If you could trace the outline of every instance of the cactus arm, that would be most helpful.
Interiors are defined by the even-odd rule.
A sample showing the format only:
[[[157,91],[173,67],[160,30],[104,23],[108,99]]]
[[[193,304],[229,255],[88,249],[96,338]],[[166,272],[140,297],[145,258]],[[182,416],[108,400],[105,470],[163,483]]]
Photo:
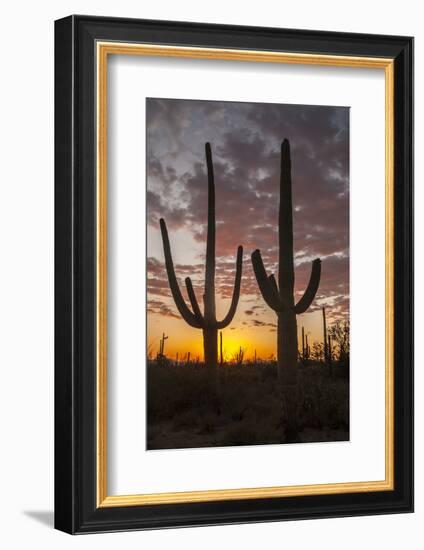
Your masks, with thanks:
[[[185,280],[187,291],[194,314],[198,321],[203,324],[204,319],[199,307],[198,303],[193,287],[191,280],[188,276]]]
[[[307,287],[302,297],[298,302],[295,307],[295,313],[298,314],[304,313],[310,306],[314,299],[319,286],[321,273],[321,262],[319,258],[313,261],[311,273],[309,282]]]
[[[161,217],[160,223],[165,259],[165,263],[170,289],[177,308],[184,320],[191,326],[195,328],[201,328],[201,325],[196,317],[189,309],[181,293],[175,273],[174,268],[171,251],[167,229],[165,221]]]
[[[273,288],[276,295],[278,296],[279,294],[277,283],[274,275],[272,273],[268,278],[270,283]]]
[[[279,311],[281,309],[281,305],[278,293],[276,293],[274,285],[270,281],[268,277],[262,261],[261,255],[259,250],[255,250],[251,255],[251,259],[256,279],[260,290],[264,300],[270,308],[275,311]]]
[[[231,304],[229,310],[227,314],[223,320],[217,323],[217,329],[222,329],[230,324],[235,314],[239,300],[241,283],[242,271],[243,251],[243,247],[239,245],[237,252],[236,267],[236,271],[234,287]]]

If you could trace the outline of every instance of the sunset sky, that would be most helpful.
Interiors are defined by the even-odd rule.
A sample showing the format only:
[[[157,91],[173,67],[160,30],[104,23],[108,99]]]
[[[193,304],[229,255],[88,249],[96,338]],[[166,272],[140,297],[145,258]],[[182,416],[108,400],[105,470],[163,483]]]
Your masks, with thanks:
[[[146,112],[147,140],[147,227],[148,349],[155,357],[163,331],[167,336],[165,355],[175,358],[177,351],[181,359],[189,350],[193,358],[203,355],[202,331],[188,326],[180,317],[172,298],[166,275],[159,220],[162,216],[167,223],[176,274],[183,294],[186,298],[184,278],[191,276],[200,306],[203,293],[206,239],[207,183],[204,144],[211,142],[215,176],[216,202],[216,288],[217,316],[220,320],[227,312],[233,289],[237,245],[243,245],[244,251],[241,295],[234,321],[223,331],[224,355],[229,361],[241,345],[250,359],[256,350],[258,357],[265,359],[276,354],[276,315],[263,301],[256,283],[250,259],[251,251],[260,248],[267,272],[277,274],[280,144],[287,137],[291,143],[296,302],[300,298],[308,282],[312,260],[318,257],[322,260],[321,283],[315,300],[308,312],[297,317],[299,336],[303,325],[311,343],[315,340],[323,341],[321,307],[325,305],[329,322],[347,317],[349,312],[349,109],[345,107],[264,104],[162,99],[147,99]]]

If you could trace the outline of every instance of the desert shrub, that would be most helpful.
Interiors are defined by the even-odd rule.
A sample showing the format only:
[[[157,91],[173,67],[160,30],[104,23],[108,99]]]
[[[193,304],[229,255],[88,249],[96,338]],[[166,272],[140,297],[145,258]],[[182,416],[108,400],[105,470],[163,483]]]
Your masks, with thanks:
[[[325,372],[325,367],[320,366],[307,369],[301,373],[299,387],[299,418],[301,426],[305,427],[323,429],[341,429],[348,430],[349,426],[349,388],[345,378],[335,377],[329,377]]]
[[[281,403],[275,363],[251,364],[247,365],[224,365],[220,371],[220,389],[217,395],[215,375],[201,364],[180,366],[150,366],[147,375],[148,396],[147,394],[148,441],[155,441],[154,448],[169,448],[171,435],[178,433],[178,446],[189,447],[219,445],[246,445],[284,442],[284,430],[281,421]],[[326,440],[328,430],[338,430],[342,439],[347,437],[349,426],[349,395],[348,372],[334,368],[335,376],[329,377],[327,368],[319,363],[299,367],[298,417],[300,430],[312,430],[317,440]],[[159,431],[158,426],[164,427]]]

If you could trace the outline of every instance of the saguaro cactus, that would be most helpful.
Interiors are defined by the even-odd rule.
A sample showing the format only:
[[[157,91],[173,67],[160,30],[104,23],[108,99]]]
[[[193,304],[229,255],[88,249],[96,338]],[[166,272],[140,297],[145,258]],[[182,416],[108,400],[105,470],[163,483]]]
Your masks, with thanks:
[[[165,342],[168,338],[169,337],[164,335],[166,334],[164,332],[160,341],[159,351],[157,355],[157,360],[158,364],[164,364],[166,360],[166,357],[164,353]]]
[[[293,223],[292,202],[291,163],[289,140],[285,139],[281,146],[280,198],[278,227],[279,231],[279,247],[278,284],[273,274],[268,276],[264,267],[260,251],[256,249],[252,254],[252,262],[257,282],[264,300],[270,308],[276,312],[278,321],[277,326],[277,352],[278,374],[283,406],[283,417],[286,427],[286,441],[297,439],[297,359],[298,353],[296,315],[303,313],[308,309],[315,297],[319,284],[321,272],[321,264],[320,259],[315,259],[312,264],[312,270],[308,286],[302,298],[295,304],[294,297]]]
[[[164,332],[160,341],[160,356],[163,357],[165,356],[164,352],[165,342],[167,338],[168,340],[168,336],[167,335],[166,337]]]
[[[241,282],[243,247],[239,246],[237,252],[235,281],[231,304],[227,314],[220,322],[216,318],[215,285],[215,239],[216,235],[215,224],[215,188],[211,149],[210,144],[206,142],[205,146],[208,180],[208,215],[205,276],[204,293],[203,297],[204,305],[204,311],[202,315],[191,280],[188,276],[185,280],[188,295],[192,309],[191,311],[187,305],[181,293],[175,273],[165,219],[160,219],[160,224],[162,236],[167,274],[170,287],[177,309],[185,321],[194,328],[203,329],[204,355],[206,367],[217,367],[217,337],[218,331],[228,326],[231,322],[235,314],[239,299]]]

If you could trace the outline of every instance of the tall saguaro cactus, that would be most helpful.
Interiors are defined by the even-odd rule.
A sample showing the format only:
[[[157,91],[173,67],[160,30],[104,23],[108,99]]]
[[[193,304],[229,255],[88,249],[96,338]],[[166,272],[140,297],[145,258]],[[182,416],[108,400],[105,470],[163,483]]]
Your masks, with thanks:
[[[205,275],[204,293],[203,297],[204,305],[204,310],[202,315],[190,277],[185,278],[186,287],[192,310],[187,305],[181,293],[175,273],[166,223],[164,219],[160,219],[160,224],[164,249],[165,263],[170,287],[177,309],[185,321],[192,327],[202,329],[203,333],[204,353],[206,367],[217,367],[218,360],[217,349],[217,339],[218,331],[228,326],[231,322],[235,314],[239,299],[241,282],[243,247],[239,246],[237,252],[235,281],[231,303],[227,314],[220,322],[216,318],[215,285],[215,242],[216,238],[215,219],[215,189],[212,156],[210,144],[206,142],[205,147],[208,181],[208,215]]]
[[[312,264],[312,269],[309,283],[302,298],[295,304],[294,297],[294,286],[293,225],[292,202],[291,162],[289,141],[285,139],[281,146],[280,199],[278,224],[279,234],[278,284],[273,274],[268,276],[264,266],[260,251],[256,249],[252,254],[252,262],[257,282],[264,300],[270,308],[276,312],[278,320],[277,329],[277,348],[278,374],[283,406],[283,415],[286,427],[286,437],[288,441],[296,439],[298,430],[297,423],[297,360],[298,352],[296,315],[303,313],[308,309],[315,297],[319,284],[321,272],[321,259],[315,259]]]

